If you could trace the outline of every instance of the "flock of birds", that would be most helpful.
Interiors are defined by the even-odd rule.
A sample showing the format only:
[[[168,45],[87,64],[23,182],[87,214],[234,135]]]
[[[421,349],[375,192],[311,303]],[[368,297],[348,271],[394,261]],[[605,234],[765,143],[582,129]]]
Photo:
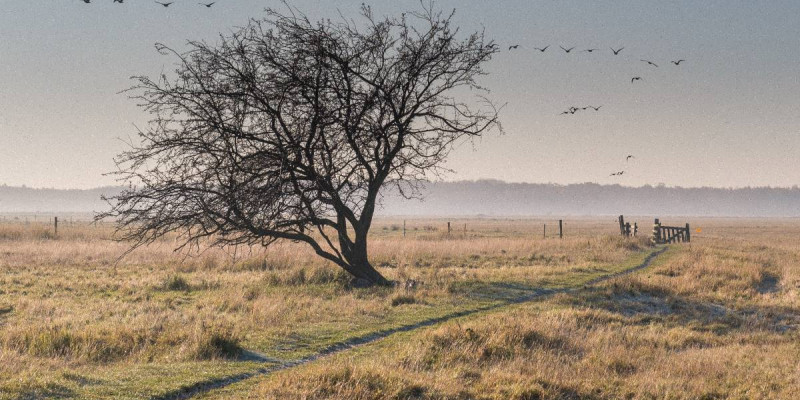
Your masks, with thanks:
[[[163,2],[155,1],[153,2],[164,7],[165,8],[169,7],[171,5],[175,3],[173,2]],[[198,3],[198,5],[204,6],[207,8],[211,8],[215,3],[216,2],[213,2],[209,3]],[[112,0],[112,3],[124,4],[124,0]],[[90,0],[82,0],[84,3],[89,4],[93,1]]]
[[[597,107],[589,105],[590,106],[580,107],[574,107],[576,106],[571,107],[567,110],[559,114],[561,115],[570,114],[574,114],[579,111],[585,111],[589,109],[593,109],[595,111],[600,111],[598,110],[604,106],[597,106]]]
[[[616,56],[620,54],[625,47],[621,47],[617,49],[610,47],[612,54]],[[657,68],[660,66],[652,61],[644,59],[639,60],[650,66]],[[566,53],[569,54],[576,48],[575,46],[568,48],[562,46],[558,46]],[[685,59],[671,60],[670,63],[676,66],[680,66],[680,64],[686,61]],[[552,46],[548,45],[543,47],[534,47],[534,49],[542,53]],[[520,47],[519,43],[508,47],[508,51],[514,50],[518,50]],[[631,78],[631,83],[643,80],[642,76],[635,76]],[[591,53],[600,50],[597,48],[591,48],[581,51]],[[561,114],[574,114],[574,112],[565,112]]]
[[[590,106],[579,107],[573,106],[562,112],[558,115],[573,115],[580,111],[585,111],[591,109],[598,112],[602,106]],[[611,53],[615,56],[618,56],[625,48],[624,46],[616,49],[610,46]],[[650,67],[659,68],[659,65],[650,60],[644,59],[640,59],[641,62],[645,63]],[[572,53],[576,48],[576,46],[567,48],[560,45],[558,47],[567,54]],[[547,45],[543,47],[533,47],[533,49],[542,53],[546,52],[552,45]],[[671,60],[670,63],[677,67],[687,60],[684,59]],[[609,174],[613,177],[620,177],[625,174],[625,170],[622,170]],[[594,53],[593,52],[601,50],[597,48],[589,48],[578,52]],[[520,44],[515,44],[508,47],[508,51],[517,50],[520,48]],[[631,84],[644,79],[640,76],[635,76],[631,78]],[[626,163],[635,157],[632,155],[628,155],[625,159]]]
[[[558,115],[573,115],[580,111],[584,111],[592,109],[597,113],[603,106],[594,106],[590,105],[581,107],[572,106]],[[639,61],[646,63],[649,67],[659,68],[659,65],[652,61],[644,58]],[[571,53],[576,50],[576,45],[568,48],[559,45],[559,48],[567,54]],[[614,56],[618,56],[626,47],[614,48],[610,47],[611,52]],[[543,47],[533,47],[537,52],[544,53],[552,46],[547,45]],[[176,2],[164,2],[154,1],[154,3],[167,8]],[[679,66],[687,60],[681,59],[669,61],[675,66]],[[216,2],[199,3],[197,4],[210,9]],[[589,48],[578,52],[592,53],[601,49],[596,48]],[[631,78],[631,83],[644,80],[641,76],[635,76]],[[515,44],[508,47],[509,51],[520,49],[520,44]],[[624,176],[625,170],[612,173],[609,176]],[[625,160],[627,162],[636,157],[632,155],[628,155]],[[124,4],[124,0],[112,0],[113,3]],[[80,0],[89,5],[93,0]]]

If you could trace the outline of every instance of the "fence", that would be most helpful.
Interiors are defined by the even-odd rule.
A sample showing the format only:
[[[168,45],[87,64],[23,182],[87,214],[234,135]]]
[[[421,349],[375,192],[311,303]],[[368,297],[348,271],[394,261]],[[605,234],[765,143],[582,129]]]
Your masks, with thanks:
[[[663,244],[681,242],[691,242],[690,226],[688,222],[684,227],[664,226],[660,223],[659,219],[655,219],[654,223],[652,241],[657,244]]]
[[[638,223],[635,222],[632,227],[629,221],[627,224],[624,220],[624,216],[620,214],[619,218],[619,222],[620,232],[622,236],[629,237],[633,236],[634,237],[638,236]]]

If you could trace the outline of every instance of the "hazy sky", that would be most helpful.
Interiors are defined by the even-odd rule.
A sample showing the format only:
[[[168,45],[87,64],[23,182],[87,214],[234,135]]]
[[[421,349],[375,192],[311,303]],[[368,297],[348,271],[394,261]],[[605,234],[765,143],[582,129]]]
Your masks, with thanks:
[[[457,9],[456,21],[465,29],[481,29],[503,46],[520,43],[520,50],[498,54],[489,67],[491,74],[484,82],[497,102],[508,103],[501,116],[507,134],[487,136],[473,145],[463,145],[451,156],[449,180],[488,178],[522,182],[658,184],[689,186],[788,186],[800,184],[800,6],[799,0],[743,1],[616,1],[530,0],[496,1],[438,1],[440,8]],[[0,0],[0,184],[64,188],[87,188],[114,183],[101,175],[114,169],[112,158],[125,146],[120,139],[135,135],[133,124],[142,124],[147,118],[129,98],[116,92],[131,86],[130,75],[152,75],[171,70],[175,59],[157,54],[152,44],[159,42],[182,49],[187,39],[210,39],[263,14],[265,7],[280,7],[279,1],[220,0],[209,10],[193,1],[178,0],[168,9],[147,0],[127,0],[122,5],[103,0],[85,4],[80,0]],[[344,15],[356,15],[360,1],[328,1],[296,0],[291,3],[314,17],[335,16],[337,7]],[[370,2],[377,13],[392,13],[418,6],[418,1],[376,1]],[[566,108],[587,105],[603,106],[598,113],[590,110],[569,116],[557,115]],[[617,56],[612,56],[609,46],[626,48]],[[660,67],[650,67],[638,60],[654,60]],[[621,178],[608,176],[612,171],[626,170]],[[677,59],[687,59],[678,68],[668,61]],[[532,48],[552,45],[544,54]],[[567,55],[558,46],[577,48]],[[601,49],[592,53],[578,51],[590,48]],[[631,85],[632,76],[645,78]],[[637,156],[626,164],[626,154]]]

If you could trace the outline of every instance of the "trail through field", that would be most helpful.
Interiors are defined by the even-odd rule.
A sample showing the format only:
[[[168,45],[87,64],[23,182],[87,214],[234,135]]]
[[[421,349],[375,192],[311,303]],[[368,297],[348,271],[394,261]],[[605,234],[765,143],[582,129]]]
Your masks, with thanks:
[[[648,267],[656,257],[666,251],[667,247],[663,246],[649,253],[641,263],[628,269],[596,278],[579,286],[554,289],[535,289],[524,295],[510,299],[502,303],[483,306],[451,313],[438,317],[432,318],[415,323],[383,330],[335,343],[311,355],[296,360],[282,361],[265,357],[256,352],[249,351],[245,352],[248,359],[262,361],[270,364],[270,366],[239,374],[198,382],[152,398],[154,400],[167,400],[188,399],[216,389],[220,389],[251,378],[267,375],[315,361],[326,356],[341,352],[386,338],[397,333],[411,331],[445,322],[453,319],[483,312],[498,310],[517,304],[538,300],[560,293],[572,293],[583,289],[589,286],[621,276],[633,273]]]

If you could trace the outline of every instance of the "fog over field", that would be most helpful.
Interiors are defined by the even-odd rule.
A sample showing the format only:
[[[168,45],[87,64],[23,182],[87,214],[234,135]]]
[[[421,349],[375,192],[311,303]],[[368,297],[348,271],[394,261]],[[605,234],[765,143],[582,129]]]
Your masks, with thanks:
[[[655,215],[765,217],[800,217],[800,188],[689,188],[657,186],[630,187],[590,183],[566,185],[550,184],[508,183],[495,180],[468,181],[427,183],[421,199],[404,199],[388,188],[385,193],[379,215],[390,216],[460,216],[597,215]],[[0,213],[70,212],[85,213],[105,211],[109,206],[100,196],[117,194],[122,187],[105,187],[87,190],[36,189],[21,187],[0,186]]]

